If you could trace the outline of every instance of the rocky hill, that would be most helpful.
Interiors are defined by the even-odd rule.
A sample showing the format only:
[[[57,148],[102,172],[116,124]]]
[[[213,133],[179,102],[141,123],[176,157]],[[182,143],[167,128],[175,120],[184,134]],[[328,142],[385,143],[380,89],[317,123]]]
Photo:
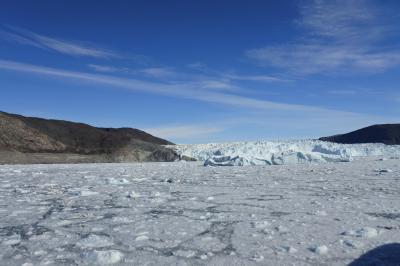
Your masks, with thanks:
[[[383,143],[389,145],[400,145],[400,124],[383,124],[379,125],[374,125],[354,131],[349,133],[320,138],[320,140],[346,144],[367,143]]]
[[[98,128],[85,124],[59,120],[53,120],[31,117],[26,117],[19,115],[0,112],[0,163],[74,163],[107,162],[162,161],[175,161],[179,156],[172,150],[163,146],[172,144],[171,142],[155,137],[141,130],[130,128]]]

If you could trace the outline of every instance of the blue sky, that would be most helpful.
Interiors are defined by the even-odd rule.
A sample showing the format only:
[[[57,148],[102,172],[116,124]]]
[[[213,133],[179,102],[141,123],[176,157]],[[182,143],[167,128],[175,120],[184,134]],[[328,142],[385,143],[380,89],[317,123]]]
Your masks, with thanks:
[[[400,1],[376,1],[347,0],[339,1],[296,1],[3,1],[0,10],[0,110],[28,115],[77,121],[105,127],[135,127],[179,143],[192,143],[268,139],[309,138],[345,132],[375,123],[400,122]]]

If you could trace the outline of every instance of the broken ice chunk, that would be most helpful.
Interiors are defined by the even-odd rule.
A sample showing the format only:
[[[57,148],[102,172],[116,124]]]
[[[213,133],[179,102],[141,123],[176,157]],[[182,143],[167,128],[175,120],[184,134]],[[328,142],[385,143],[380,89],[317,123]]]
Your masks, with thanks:
[[[324,245],[320,245],[322,246],[315,246],[310,248],[311,251],[319,255],[324,255],[328,253],[328,247]]]

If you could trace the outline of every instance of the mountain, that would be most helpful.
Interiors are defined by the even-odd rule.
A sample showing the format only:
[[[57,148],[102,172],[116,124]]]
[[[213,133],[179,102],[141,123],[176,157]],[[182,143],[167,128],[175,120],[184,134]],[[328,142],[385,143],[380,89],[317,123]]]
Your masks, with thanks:
[[[173,143],[153,136],[141,130],[130,128],[101,128],[95,127],[85,124],[59,120],[54,120],[32,117],[28,117],[4,112],[0,112],[0,163],[19,163],[23,164],[28,163],[80,163],[103,162],[125,162],[148,161],[175,161],[179,156],[172,150],[162,145],[172,145]]]
[[[382,124],[380,125],[374,125],[357,130],[349,133],[320,138],[320,140],[326,141],[346,144],[365,143],[383,143],[389,145],[400,145],[400,124]]]

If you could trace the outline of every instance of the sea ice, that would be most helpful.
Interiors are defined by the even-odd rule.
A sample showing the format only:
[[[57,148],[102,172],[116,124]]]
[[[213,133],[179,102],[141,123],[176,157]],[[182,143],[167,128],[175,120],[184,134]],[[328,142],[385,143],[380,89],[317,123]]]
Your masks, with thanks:
[[[93,265],[93,264],[102,265],[116,264],[122,260],[124,256],[120,251],[114,250],[93,250],[95,251],[91,251],[84,255],[85,258],[88,264]]]
[[[347,265],[367,252],[377,248],[384,248],[387,243],[396,243],[400,238],[398,222],[400,205],[399,198],[400,184],[396,174],[375,174],[374,169],[391,169],[395,173],[400,172],[400,159],[378,161],[373,157],[362,157],[348,163],[328,164],[297,164],[270,166],[264,165],[248,167],[205,167],[199,162],[57,165],[1,165],[0,178],[0,265],[20,266],[27,262],[36,265],[98,265],[105,264],[128,265],[266,265]],[[129,182],[104,182],[108,178],[122,179],[121,172]],[[129,194],[141,196],[134,199],[127,198]],[[83,174],[94,178],[82,178]],[[94,196],[87,192],[98,192]],[[162,182],[169,179],[175,182]],[[377,265],[385,263],[378,260]]]
[[[317,246],[310,248],[310,250],[319,255],[323,255],[327,254],[329,249],[328,248],[326,245],[320,245],[322,246]]]
[[[351,230],[343,232],[342,235],[351,236],[361,237],[366,238],[372,238],[378,236],[378,231],[374,228],[369,227],[365,227],[357,230]]]
[[[82,248],[92,248],[105,247],[113,245],[113,242],[108,238],[110,237],[96,235],[94,234],[90,234],[88,237],[84,238],[77,242],[77,246],[81,247]]]

